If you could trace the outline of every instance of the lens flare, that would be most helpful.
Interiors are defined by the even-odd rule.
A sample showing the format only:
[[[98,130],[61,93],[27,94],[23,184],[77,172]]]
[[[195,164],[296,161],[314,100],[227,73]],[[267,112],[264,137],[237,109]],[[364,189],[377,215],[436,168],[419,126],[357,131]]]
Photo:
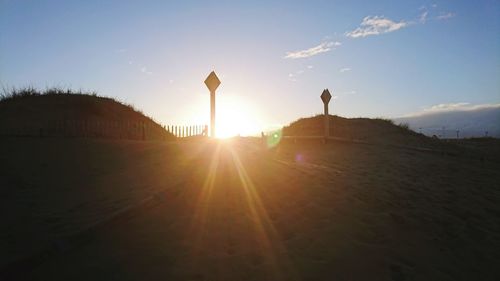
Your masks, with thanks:
[[[282,131],[281,129],[270,132],[266,136],[266,142],[267,148],[272,148],[279,144],[281,140],[282,136]]]

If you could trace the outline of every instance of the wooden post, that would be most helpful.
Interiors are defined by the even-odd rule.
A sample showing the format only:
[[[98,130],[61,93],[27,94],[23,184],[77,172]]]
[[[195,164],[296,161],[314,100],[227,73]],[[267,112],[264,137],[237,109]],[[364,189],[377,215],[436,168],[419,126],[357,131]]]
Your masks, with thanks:
[[[325,138],[328,138],[329,136],[329,119],[328,104],[326,103],[324,103],[324,116],[325,114],[324,121],[324,132]]]
[[[215,91],[220,84],[220,81],[214,71],[212,71],[208,76],[205,81],[204,81],[206,85],[210,92],[210,119],[211,133],[210,137],[215,138]]]
[[[210,135],[213,139],[215,136],[215,91],[211,91],[210,96],[211,115],[211,131]]]
[[[327,142],[329,135],[329,119],[328,104],[331,98],[331,95],[328,89],[324,89],[320,97],[321,97],[322,100],[324,104],[324,139],[325,143]]]
[[[146,138],[145,129],[145,125],[146,124],[142,123],[142,140],[145,140]]]

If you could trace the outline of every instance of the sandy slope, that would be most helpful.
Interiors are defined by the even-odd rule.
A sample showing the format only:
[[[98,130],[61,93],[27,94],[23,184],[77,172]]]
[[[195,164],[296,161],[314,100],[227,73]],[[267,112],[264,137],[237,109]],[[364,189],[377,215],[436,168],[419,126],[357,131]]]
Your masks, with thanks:
[[[90,241],[53,257],[34,269],[30,268],[24,277],[45,280],[334,280],[494,280],[500,273],[496,266],[500,261],[500,226],[497,219],[500,213],[499,163],[496,158],[486,155],[482,159],[470,151],[450,155],[364,145],[342,144],[285,144],[270,152],[260,152],[258,143],[249,140],[231,143],[193,143],[176,145],[174,154],[163,153],[165,146],[151,145],[149,151],[155,155],[174,155],[176,160],[161,164],[161,157],[140,157],[135,145],[134,159],[142,159],[144,168],[131,164],[113,170],[100,188],[116,186],[111,180],[120,181],[121,187],[144,181],[144,185],[157,184],[168,191],[148,206],[97,228]],[[139,171],[136,177],[123,178],[127,169]],[[115,190],[113,197],[132,193]]]

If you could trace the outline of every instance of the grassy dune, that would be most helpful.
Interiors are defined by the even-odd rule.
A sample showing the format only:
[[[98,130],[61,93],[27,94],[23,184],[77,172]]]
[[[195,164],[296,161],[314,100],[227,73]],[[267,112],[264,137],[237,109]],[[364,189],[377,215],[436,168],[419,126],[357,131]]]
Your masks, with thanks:
[[[98,96],[94,93],[89,93],[55,88],[42,91],[30,88],[7,91],[0,97],[0,135],[9,136],[56,137],[99,137],[119,139],[152,140],[174,140],[174,136],[153,120],[131,106],[111,98]]]
[[[382,144],[409,145],[414,146],[439,147],[441,143],[423,135],[410,130],[406,124],[395,125],[390,119],[350,118],[346,118],[338,116],[329,115],[329,136],[362,141],[373,143]],[[324,136],[324,115],[317,115],[313,117],[302,118],[288,125],[283,128],[283,134],[291,136]]]

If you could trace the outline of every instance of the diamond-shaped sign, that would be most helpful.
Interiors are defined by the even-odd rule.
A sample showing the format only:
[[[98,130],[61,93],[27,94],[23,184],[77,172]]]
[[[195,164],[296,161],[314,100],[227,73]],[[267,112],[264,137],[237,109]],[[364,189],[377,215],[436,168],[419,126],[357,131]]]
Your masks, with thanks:
[[[321,97],[322,101],[326,104],[328,104],[331,98],[331,95],[328,89],[324,89],[324,91],[322,93],[320,97]]]
[[[208,76],[204,82],[210,91],[211,92],[215,92],[215,91],[221,83],[214,71],[212,71]]]

